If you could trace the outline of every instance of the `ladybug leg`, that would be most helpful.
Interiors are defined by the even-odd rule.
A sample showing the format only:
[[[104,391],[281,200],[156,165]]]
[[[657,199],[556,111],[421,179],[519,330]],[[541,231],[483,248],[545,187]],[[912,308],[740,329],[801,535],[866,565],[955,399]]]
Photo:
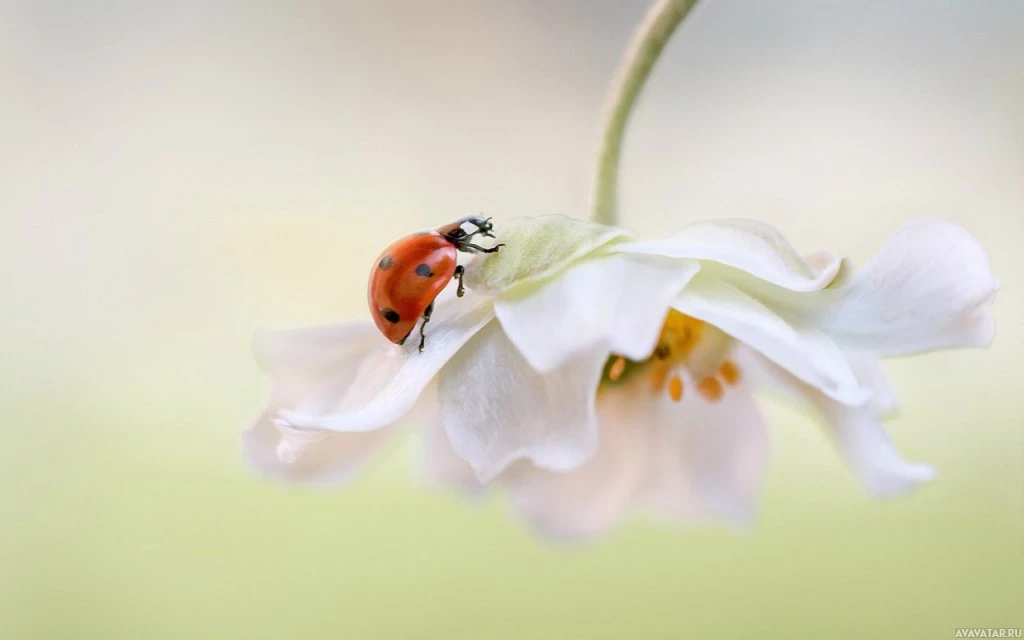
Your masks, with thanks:
[[[419,346],[419,352],[423,353],[425,346],[425,327],[431,318],[433,310],[433,301],[424,312],[422,318],[422,322],[420,326],[420,332],[421,338]]]
[[[460,265],[455,268],[454,277],[458,279],[457,297],[464,297],[465,291],[463,280],[465,270],[464,266]]]
[[[489,254],[498,252],[502,247],[507,246],[503,243],[499,244],[491,248],[486,248],[470,243],[460,243],[460,249],[464,251],[469,251],[475,253],[485,253]]]

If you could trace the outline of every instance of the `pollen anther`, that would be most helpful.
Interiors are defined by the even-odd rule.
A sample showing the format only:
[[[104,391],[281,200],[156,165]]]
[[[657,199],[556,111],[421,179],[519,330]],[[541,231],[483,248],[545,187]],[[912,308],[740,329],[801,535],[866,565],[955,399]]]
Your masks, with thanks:
[[[619,354],[611,354],[605,364],[604,381],[610,384],[632,380],[635,372],[643,371],[653,394],[667,394],[674,402],[681,402],[684,394],[684,375],[692,376],[694,389],[709,402],[718,402],[724,394],[724,384],[735,385],[740,381],[740,369],[732,362],[725,359],[730,343],[730,338],[720,331],[701,320],[684,314],[671,308],[665,318],[658,339],[650,356],[641,360],[629,360]]]
[[[680,376],[676,375],[669,380],[669,385],[668,389],[669,395],[673,401],[678,403],[682,400],[684,387],[683,386],[683,382]]]
[[[722,398],[724,390],[722,385],[717,378],[709,376],[704,378],[698,383],[697,388],[698,392],[709,402],[718,402]]]
[[[719,373],[725,382],[730,385],[736,385],[739,381],[741,377],[740,369],[732,362],[726,359],[719,367]]]
[[[615,359],[609,370],[608,375],[609,379],[613,382],[618,381],[622,376],[626,367],[626,362],[624,358],[620,356]]]

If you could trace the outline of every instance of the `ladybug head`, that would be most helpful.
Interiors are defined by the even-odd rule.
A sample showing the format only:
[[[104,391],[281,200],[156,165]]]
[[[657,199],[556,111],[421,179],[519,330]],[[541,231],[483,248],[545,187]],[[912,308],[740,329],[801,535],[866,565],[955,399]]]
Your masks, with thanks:
[[[469,216],[455,221],[439,228],[437,230],[444,238],[461,250],[464,245],[473,238],[478,235],[493,238],[493,225],[490,218],[485,218],[478,216]],[[467,226],[471,226],[476,228],[467,231]]]

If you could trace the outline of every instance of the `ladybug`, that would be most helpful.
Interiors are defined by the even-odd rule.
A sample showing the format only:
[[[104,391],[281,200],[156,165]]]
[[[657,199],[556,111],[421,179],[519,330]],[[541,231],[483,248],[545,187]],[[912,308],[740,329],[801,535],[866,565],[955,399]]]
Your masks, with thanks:
[[[491,218],[469,216],[432,230],[411,235],[398,240],[384,250],[371,271],[368,288],[368,302],[374,322],[383,335],[395,344],[403,345],[421,317],[419,352],[423,351],[425,344],[425,327],[431,317],[435,299],[453,278],[458,278],[457,297],[464,296],[463,276],[465,267],[457,264],[457,252],[478,253],[495,253],[505,245],[499,244],[489,249],[472,243],[475,236],[494,238]],[[469,232],[465,228],[468,224],[476,229]]]

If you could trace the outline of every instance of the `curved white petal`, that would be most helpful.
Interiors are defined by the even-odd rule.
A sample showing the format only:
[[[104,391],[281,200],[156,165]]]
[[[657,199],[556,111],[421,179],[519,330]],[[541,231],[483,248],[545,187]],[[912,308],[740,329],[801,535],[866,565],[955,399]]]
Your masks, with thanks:
[[[667,240],[625,243],[614,247],[615,251],[708,261],[743,271],[757,278],[792,291],[805,292],[818,291],[826,287],[837,274],[843,261],[835,256],[817,255],[818,263],[812,266],[806,263],[781,234],[772,227],[753,220],[726,219],[692,223]]]
[[[300,432],[274,423],[274,416],[282,409],[303,406],[312,411],[329,407],[339,400],[355,379],[361,361],[375,346],[379,337],[375,328],[367,322],[326,327],[260,332],[254,338],[253,349],[258,361],[270,377],[271,391],[268,406],[242,436],[243,453],[249,464],[259,472],[284,480],[312,482],[339,482],[361,467],[368,458],[390,436],[390,432],[382,431],[371,434],[332,434],[320,432]]]
[[[363,467],[376,451],[394,435],[394,427],[368,432],[344,433],[299,430],[293,429],[284,424],[275,424],[269,413],[265,411],[252,426],[243,433],[243,451],[248,464],[261,473],[288,481],[318,483],[336,483],[346,480]]]
[[[743,343],[747,344],[801,380],[841,402],[854,405],[864,403],[872,393],[860,385],[843,355],[829,339],[813,330],[801,330],[792,326],[761,303],[734,287],[710,275],[699,273],[672,305],[681,312],[709,323]]]
[[[670,303],[700,268],[696,262],[681,262],[645,256],[613,255],[579,262],[556,278],[522,295],[506,295],[495,300],[495,312],[507,335],[534,369],[543,373],[552,371],[571,359],[599,348],[636,360],[646,359],[653,350]]]
[[[871,390],[872,394],[870,405],[879,415],[884,417],[895,414],[899,409],[899,400],[896,391],[882,362],[871,353],[845,351],[847,360],[861,385]]]
[[[900,355],[951,347],[985,347],[994,336],[994,322],[988,305],[1000,285],[991,274],[987,254],[973,237],[959,225],[937,218],[920,218],[906,223],[895,232],[873,259],[846,284],[827,294],[822,303],[815,300],[811,320],[843,344],[885,355]]]
[[[372,323],[360,323],[282,330],[266,330],[257,332],[253,339],[252,348],[259,365],[270,377],[272,395],[283,405],[293,405],[301,401],[301,396],[318,387],[326,380],[336,379],[342,388],[354,379],[359,362],[377,343],[378,333]]]
[[[534,370],[506,336],[498,322],[492,322],[481,330],[444,368],[438,378],[442,419],[454,450],[471,464],[481,482],[489,482],[513,461],[526,457],[542,468],[565,470],[578,466],[591,456],[596,446],[597,432],[594,397],[607,354],[604,350],[582,355],[559,369],[543,375]]]
[[[876,413],[870,406],[852,407],[841,405],[812,392],[809,397],[822,413],[832,432],[837,445],[854,473],[858,477],[868,493],[878,497],[882,497],[902,494],[919,484],[935,477],[935,473],[931,466],[906,462],[901,458],[889,439]]]
[[[490,300],[469,294],[464,298],[455,300],[441,306],[428,326],[426,350],[420,354],[416,340],[409,340],[403,348],[380,339],[381,346],[370,353],[360,364],[353,383],[335,405],[326,410],[309,410],[301,405],[296,411],[282,411],[279,417],[289,426],[302,429],[319,429],[335,431],[367,431],[380,428],[396,421],[411,409],[426,386],[459,349],[494,317]]]
[[[421,437],[423,445],[419,463],[424,480],[442,486],[451,487],[471,495],[479,494],[486,488],[478,479],[470,464],[456,453],[445,430],[441,416],[437,385],[425,394],[416,410],[419,420]]]
[[[258,330],[253,338],[252,349],[261,367],[271,375],[276,375],[279,371],[308,370],[342,358],[347,358],[352,351],[366,346],[366,340],[376,335],[374,324],[367,322],[352,322],[343,324],[284,329]]]
[[[655,446],[652,440],[656,422],[656,405],[653,394],[638,396],[636,385],[602,389],[597,398],[597,410],[600,429],[598,447],[593,456],[582,465],[569,471],[557,472],[541,469],[527,462],[522,462],[510,468],[503,477],[509,488],[513,507],[533,527],[548,536],[560,539],[584,538],[599,534],[615,524],[631,506],[643,484]]]
[[[750,350],[742,349],[737,351],[736,360],[747,374],[758,384],[792,395],[816,408],[824,419],[838,448],[849,466],[869,494],[879,497],[896,495],[906,492],[918,484],[932,479],[936,472],[929,466],[903,460],[890,441],[872,404],[852,408],[835,402],[787,373]]]
[[[721,401],[710,402],[694,391],[695,382],[686,376],[684,398],[679,404],[661,398],[656,444],[647,482],[651,500],[663,513],[687,519],[700,519],[709,516],[723,518],[738,524],[747,524],[754,515],[755,503],[768,459],[768,429],[749,384],[745,382],[736,387],[727,387]]]

